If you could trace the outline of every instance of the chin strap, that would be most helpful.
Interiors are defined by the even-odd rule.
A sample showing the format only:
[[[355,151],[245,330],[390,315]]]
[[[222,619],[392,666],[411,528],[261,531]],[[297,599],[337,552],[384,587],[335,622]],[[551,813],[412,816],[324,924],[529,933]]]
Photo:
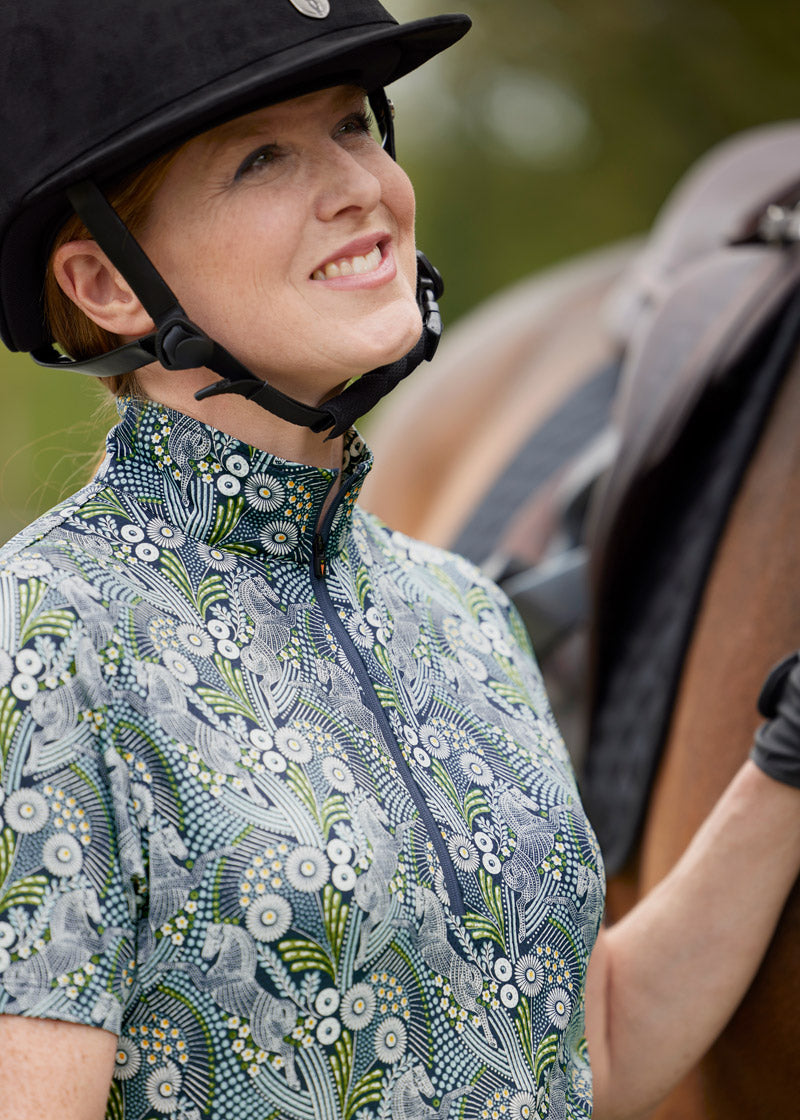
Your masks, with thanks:
[[[77,362],[48,346],[32,351],[32,358],[43,368],[74,371],[97,377],[122,376],[157,360],[168,371],[206,367],[222,378],[195,393],[198,400],[231,393],[242,396],[284,420],[320,433],[330,429],[328,439],[342,434],[423,361],[433,358],[443,329],[438,303],[444,287],[441,277],[422,252],[418,252],[417,300],[423,320],[423,333],[413,350],[399,361],[364,374],[336,396],[317,408],[289,396],[262,380],[188,318],[173,292],[95,183],[89,179],[66,190],[69,201],[104,252],[141,299],[156,328],[153,333],[94,358]],[[394,158],[394,136],[391,105],[382,89],[369,96],[383,133],[385,150]]]

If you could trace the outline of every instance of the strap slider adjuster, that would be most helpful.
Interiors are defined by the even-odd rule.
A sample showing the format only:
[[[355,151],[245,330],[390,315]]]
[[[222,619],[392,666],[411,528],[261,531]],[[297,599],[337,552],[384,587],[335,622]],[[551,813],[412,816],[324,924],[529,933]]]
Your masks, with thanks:
[[[207,366],[212,358],[214,345],[211,339],[199,328],[188,319],[170,318],[159,327],[155,340],[156,356],[163,367],[168,370],[192,369]]]

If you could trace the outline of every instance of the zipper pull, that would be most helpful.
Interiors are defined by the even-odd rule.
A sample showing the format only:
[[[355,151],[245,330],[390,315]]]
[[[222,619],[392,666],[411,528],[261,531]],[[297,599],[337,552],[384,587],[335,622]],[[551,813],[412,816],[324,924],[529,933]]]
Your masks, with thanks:
[[[313,559],[315,576],[320,579],[324,579],[326,572],[326,540],[320,532],[315,534],[313,544]]]

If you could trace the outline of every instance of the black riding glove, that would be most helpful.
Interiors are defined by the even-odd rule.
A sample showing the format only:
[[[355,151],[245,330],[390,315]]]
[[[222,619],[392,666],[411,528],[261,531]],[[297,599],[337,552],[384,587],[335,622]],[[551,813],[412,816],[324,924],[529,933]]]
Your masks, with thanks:
[[[759,712],[770,720],[758,729],[750,757],[767,775],[778,781],[800,789],[800,652],[795,652],[776,665],[770,673],[762,689],[758,704]]]

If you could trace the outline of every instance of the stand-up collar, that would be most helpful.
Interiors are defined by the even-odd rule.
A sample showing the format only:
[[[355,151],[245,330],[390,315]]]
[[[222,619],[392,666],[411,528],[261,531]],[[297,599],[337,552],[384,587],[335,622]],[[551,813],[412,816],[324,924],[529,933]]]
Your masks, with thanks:
[[[325,501],[340,472],[287,461],[247,444],[183,414],[154,403],[125,398],[119,402],[120,422],[107,436],[107,456],[98,474],[98,481],[129,494],[170,527],[218,549],[261,554],[308,563]],[[330,558],[340,551],[360,488],[372,464],[371,453],[354,429],[346,434],[342,487],[347,492],[339,504],[328,536],[326,552]]]

